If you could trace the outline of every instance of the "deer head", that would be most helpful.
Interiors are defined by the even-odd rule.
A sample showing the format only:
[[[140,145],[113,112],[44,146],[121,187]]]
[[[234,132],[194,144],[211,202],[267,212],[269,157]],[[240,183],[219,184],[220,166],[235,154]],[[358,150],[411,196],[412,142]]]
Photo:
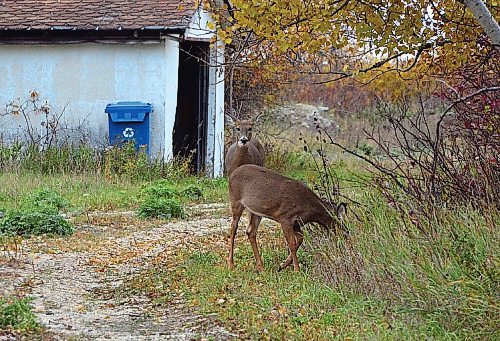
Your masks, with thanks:
[[[259,119],[262,115],[262,112],[253,118],[243,119],[233,115],[227,113],[227,115],[230,120],[236,131],[237,143],[239,147],[243,147],[251,140],[252,136],[252,129],[257,123]]]

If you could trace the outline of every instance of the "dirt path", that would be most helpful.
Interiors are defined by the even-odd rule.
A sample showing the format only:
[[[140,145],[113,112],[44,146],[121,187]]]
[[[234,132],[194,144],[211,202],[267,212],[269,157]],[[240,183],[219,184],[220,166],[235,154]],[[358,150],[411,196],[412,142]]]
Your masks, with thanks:
[[[152,266],[152,260],[160,254],[167,254],[177,247],[181,247],[193,238],[224,231],[229,223],[228,218],[217,218],[213,216],[171,223],[155,227],[142,228],[129,224],[120,225],[119,229],[106,226],[90,226],[80,228],[79,232],[68,240],[63,240],[47,245],[41,241],[27,246],[30,250],[24,250],[24,266],[12,266],[0,265],[0,286],[4,292],[18,292],[25,289],[34,300],[33,304],[39,320],[56,339],[129,340],[162,340],[166,339],[185,340],[210,338],[220,340],[230,339],[236,337],[215,322],[214,318],[201,316],[186,306],[182,299],[165,308],[158,309],[148,297],[128,292],[123,295],[109,295],[127,280],[137,276],[139,272]],[[224,208],[220,205],[197,208],[208,212]],[[112,222],[117,217],[110,217]]]

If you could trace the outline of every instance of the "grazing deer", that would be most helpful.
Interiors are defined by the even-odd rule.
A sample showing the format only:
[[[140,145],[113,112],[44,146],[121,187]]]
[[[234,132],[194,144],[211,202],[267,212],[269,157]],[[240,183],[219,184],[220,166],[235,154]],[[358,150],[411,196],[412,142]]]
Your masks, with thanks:
[[[264,166],[265,155],[265,151],[263,147],[257,139],[252,137],[252,128],[258,121],[262,114],[259,114],[258,116],[252,119],[241,119],[228,115],[236,129],[238,140],[230,146],[226,155],[225,164],[228,176],[230,176],[235,169],[244,164],[255,164],[260,166]]]
[[[256,239],[257,229],[262,217],[271,219],[281,224],[290,252],[288,258],[280,265],[278,272],[284,269],[293,263],[294,271],[300,271],[296,253],[303,241],[302,226],[311,222],[317,223],[327,228],[345,228],[342,222],[346,209],[346,204],[342,203],[337,206],[326,202],[321,199],[302,182],[286,177],[275,172],[256,165],[242,165],[232,173],[229,180],[229,188],[232,217],[230,232],[228,263],[229,269],[234,266],[233,256],[234,250],[234,242],[241,214],[245,208],[252,213],[250,222],[246,232],[250,241],[256,261],[256,269],[259,271],[263,270],[263,264],[259,253]],[[331,213],[337,215],[332,217]]]

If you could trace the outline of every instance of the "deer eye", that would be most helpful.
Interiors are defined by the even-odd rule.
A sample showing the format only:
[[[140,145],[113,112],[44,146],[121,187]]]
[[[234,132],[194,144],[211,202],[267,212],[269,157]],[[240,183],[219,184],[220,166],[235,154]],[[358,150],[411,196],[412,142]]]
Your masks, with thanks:
[[[241,128],[236,128],[236,132],[237,130],[239,133],[240,129]]]
[[[252,128],[248,128],[248,131],[252,131]]]

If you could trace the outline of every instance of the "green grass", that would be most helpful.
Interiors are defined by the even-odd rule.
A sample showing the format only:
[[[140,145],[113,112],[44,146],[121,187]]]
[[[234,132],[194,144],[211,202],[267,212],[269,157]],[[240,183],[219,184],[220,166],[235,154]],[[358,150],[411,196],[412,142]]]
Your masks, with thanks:
[[[18,297],[4,298],[0,297],[0,337],[3,331],[11,331],[24,334],[40,330],[40,326],[36,320],[36,317],[32,310],[29,298],[16,298]]]
[[[110,180],[103,176],[94,174],[72,175],[43,175],[24,172],[19,173],[5,172],[0,175],[0,209],[16,208],[21,205],[22,201],[34,192],[43,189],[58,193],[68,202],[69,210],[114,210],[135,209],[139,206],[143,189],[148,186],[151,182],[139,180],[132,180],[125,178],[118,180]],[[173,181],[173,186],[181,190],[193,184],[203,189],[203,199],[190,200],[190,202],[200,201],[205,202],[223,202],[227,200],[227,179],[208,179],[193,177],[188,177]]]
[[[349,183],[367,172],[350,159],[341,157],[332,168],[341,179],[342,193],[357,200],[361,205],[351,204],[348,213],[350,236],[347,241],[309,233],[299,255],[302,273],[287,271],[278,274],[274,270],[287,255],[280,229],[261,228],[258,236],[266,271],[258,275],[254,270],[254,258],[246,237],[238,238],[234,271],[228,271],[225,264],[226,242],[221,236],[217,243],[200,238],[197,246],[188,250],[177,250],[176,266],[168,268],[156,267],[127,284],[125,290],[139,290],[156,299],[158,304],[167,304],[181,295],[205,314],[215,313],[226,326],[248,338],[289,339],[500,339],[498,330],[500,279],[498,212],[480,211],[468,207],[438,211],[433,218],[413,217],[397,212],[371,188]],[[53,191],[64,199],[64,209],[69,211],[94,210],[135,210],[149,197],[175,198],[181,205],[227,201],[227,179],[209,179],[187,176],[168,179],[164,187],[156,188],[151,182],[125,176],[109,178],[101,175],[39,175],[25,172],[0,174],[0,210],[19,208],[39,190]],[[278,149],[272,163],[286,174],[310,183],[316,178],[311,159],[298,153],[282,158]]]
[[[209,314],[215,313],[230,329],[240,331],[242,337],[253,339],[321,340],[342,339],[423,339],[427,337],[455,339],[454,334],[432,319],[421,319],[419,315],[405,310],[403,306],[391,305],[383,299],[333,289],[313,277],[307,264],[301,274],[288,271],[277,273],[274,268],[286,257],[284,248],[265,246],[262,250],[266,271],[257,275],[254,270],[254,261],[251,249],[248,245],[243,245],[236,251],[236,270],[228,271],[221,251],[197,251],[183,254],[184,260],[180,265],[168,271],[156,270],[130,285],[146,291],[161,304],[166,304],[182,294],[190,304],[197,307],[202,313]]]
[[[500,265],[498,257],[499,251],[498,214],[490,212],[490,218],[497,222],[493,227],[481,212],[466,207],[452,211],[442,211],[435,220],[415,222],[391,209],[375,192],[367,191],[358,197],[366,207],[356,208],[356,215],[351,213],[348,225],[351,234],[347,241],[308,229],[304,245],[299,254],[302,272],[297,274],[290,271],[278,273],[274,270],[286,256],[282,233],[278,228],[261,227],[258,237],[266,270],[264,273],[255,273],[253,253],[245,236],[238,238],[235,256],[236,270],[228,271],[225,263],[226,249],[225,240],[221,237],[218,244],[202,239],[193,249],[180,252],[177,265],[169,269],[154,269],[129,284],[129,288],[146,292],[164,305],[181,295],[205,314],[215,313],[231,330],[244,330],[244,336],[254,339],[313,339],[318,340],[343,339],[498,339]]]

